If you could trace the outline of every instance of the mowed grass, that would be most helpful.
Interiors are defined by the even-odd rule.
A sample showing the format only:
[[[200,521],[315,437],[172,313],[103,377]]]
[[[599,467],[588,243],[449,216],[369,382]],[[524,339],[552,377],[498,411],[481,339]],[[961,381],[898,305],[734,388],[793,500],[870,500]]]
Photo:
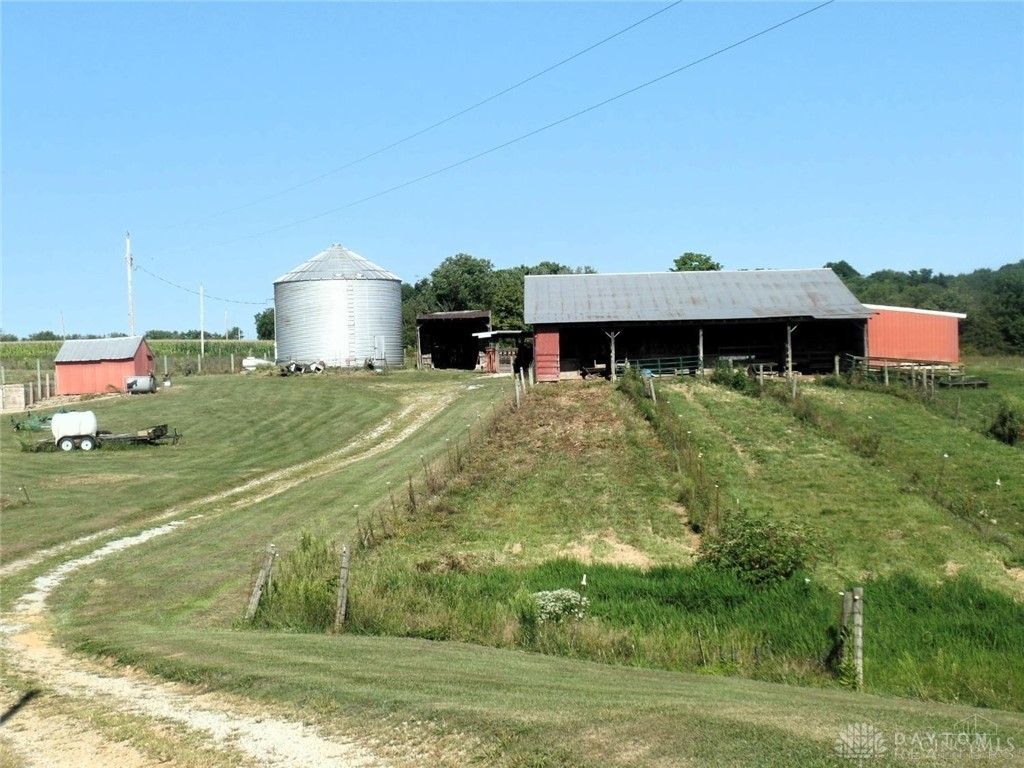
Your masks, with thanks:
[[[879,732],[887,752],[870,761],[873,765],[917,765],[921,756],[895,750],[897,739],[927,738],[927,734],[981,732],[1000,742],[1002,751],[976,754],[996,766],[1024,765],[1022,750],[1008,751],[1007,740],[1019,744],[1024,736],[1024,717],[1010,713],[834,691],[795,688],[752,681],[627,668],[460,644],[407,639],[203,630],[179,630],[133,625],[124,630],[135,635],[131,645],[143,652],[122,654],[122,661],[143,664],[169,677],[238,694],[270,710],[295,716],[361,739],[400,765],[439,766],[710,766],[842,766],[850,763],[835,752],[840,734],[864,723]],[[928,765],[960,766],[970,759],[963,750],[938,747]]]
[[[824,546],[814,571],[837,587],[902,570],[932,580],[966,572],[995,587],[1018,592],[1024,586],[1006,570],[1024,533],[1024,482],[1021,449],[1007,446],[930,411],[926,406],[881,393],[803,386],[799,395],[824,423],[823,427],[795,417],[791,408],[771,398],[751,398],[722,387],[697,383],[663,388],[703,455],[704,470],[719,487],[714,505],[721,517],[739,508],[778,519],[810,523]]]
[[[391,377],[395,386],[459,396],[440,418],[389,450],[244,508],[212,508],[172,533],[77,573],[54,595],[55,629],[65,643],[170,677],[242,696],[290,715],[357,735],[397,761],[415,765],[707,765],[848,765],[835,751],[838,736],[852,725],[867,724],[881,733],[888,750],[874,765],[916,765],[916,756],[894,751],[900,735],[959,732],[980,725],[1005,745],[995,764],[1024,764],[1024,750],[1005,752],[1006,738],[1024,744],[1024,718],[1016,714],[866,695],[617,666],[446,642],[377,637],[310,635],[246,630],[240,619],[260,554],[269,541],[290,552],[306,532],[352,542],[357,514],[365,522],[370,508],[384,508],[434,458],[450,455],[453,441],[468,453],[468,471],[436,503],[403,518],[408,551],[392,538],[355,562],[353,579],[366,585],[376,557],[394,556],[405,569],[451,583],[452,577],[483,578],[498,565],[515,573],[546,568],[568,556],[622,570],[624,579],[644,580],[644,568],[663,562],[675,568],[690,563],[694,544],[678,505],[674,464],[627,402],[601,386],[537,388],[517,415],[499,410],[496,435],[483,446],[484,422],[510,395],[509,380],[401,375]],[[308,412],[303,401],[282,400],[283,420],[293,424]],[[961,765],[965,755],[952,749],[936,751],[932,764]],[[352,611],[363,610],[354,588]],[[547,437],[529,430],[540,421]],[[271,448],[266,462],[278,462]]]

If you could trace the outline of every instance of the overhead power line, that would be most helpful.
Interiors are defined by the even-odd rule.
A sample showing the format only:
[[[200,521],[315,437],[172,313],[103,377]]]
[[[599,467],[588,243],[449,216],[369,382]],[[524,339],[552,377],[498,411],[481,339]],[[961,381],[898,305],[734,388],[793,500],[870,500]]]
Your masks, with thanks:
[[[781,28],[832,4],[836,0],[827,0],[822,3],[703,56],[661,75],[571,114],[478,153],[401,183],[313,215],[245,236],[206,245],[162,251],[156,254],[176,252],[191,252],[238,243],[283,231],[365,203],[419,183],[467,164],[544,132],[606,106],[730,51]]]
[[[217,212],[193,221],[200,222],[220,217],[284,195],[302,188],[375,157],[446,124],[503,96],[584,55],[664,13],[680,4],[684,0],[676,0],[668,5],[593,44],[498,92],[389,144],[351,161],[316,176],[281,190],[240,205]],[[183,226],[182,222],[176,225],[168,225],[159,229]]]
[[[203,296],[207,299],[215,300],[233,304],[254,305],[265,306],[269,300],[259,301],[260,302],[252,301],[239,300],[216,296],[202,291],[192,289],[162,277],[135,263],[133,268],[143,272],[159,281],[185,292],[199,296]]]

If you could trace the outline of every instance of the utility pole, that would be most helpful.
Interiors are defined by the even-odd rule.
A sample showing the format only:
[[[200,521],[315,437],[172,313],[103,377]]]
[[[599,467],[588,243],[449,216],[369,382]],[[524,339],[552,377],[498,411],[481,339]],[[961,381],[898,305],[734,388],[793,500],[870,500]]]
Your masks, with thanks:
[[[201,283],[199,287],[200,303],[200,338],[201,342],[200,357],[205,357],[205,346],[204,323],[204,291],[203,286]]]
[[[125,254],[127,273],[128,299],[129,317],[129,336],[135,337],[134,322],[133,289],[132,282],[133,263],[130,244],[130,232],[126,232],[126,256]]]

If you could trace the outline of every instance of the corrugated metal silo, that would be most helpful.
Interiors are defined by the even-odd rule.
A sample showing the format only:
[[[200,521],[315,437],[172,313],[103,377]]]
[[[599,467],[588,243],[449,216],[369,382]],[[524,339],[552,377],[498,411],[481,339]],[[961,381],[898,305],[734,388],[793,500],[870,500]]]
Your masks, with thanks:
[[[399,367],[403,364],[401,298],[400,278],[341,245],[335,244],[294,269],[274,282],[277,353],[278,363],[292,360],[304,363],[321,361],[332,367],[363,367],[368,359],[378,366]]]

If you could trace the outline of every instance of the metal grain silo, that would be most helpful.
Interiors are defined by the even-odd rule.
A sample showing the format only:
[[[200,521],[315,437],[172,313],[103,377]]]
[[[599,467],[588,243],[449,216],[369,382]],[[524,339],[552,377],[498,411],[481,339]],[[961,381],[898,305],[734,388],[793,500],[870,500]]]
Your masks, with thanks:
[[[401,279],[341,245],[335,244],[294,269],[274,282],[277,353],[278,362],[295,361],[302,363],[324,362],[327,366],[354,368],[364,366],[369,359],[377,366],[400,367],[403,362],[401,296]]]

